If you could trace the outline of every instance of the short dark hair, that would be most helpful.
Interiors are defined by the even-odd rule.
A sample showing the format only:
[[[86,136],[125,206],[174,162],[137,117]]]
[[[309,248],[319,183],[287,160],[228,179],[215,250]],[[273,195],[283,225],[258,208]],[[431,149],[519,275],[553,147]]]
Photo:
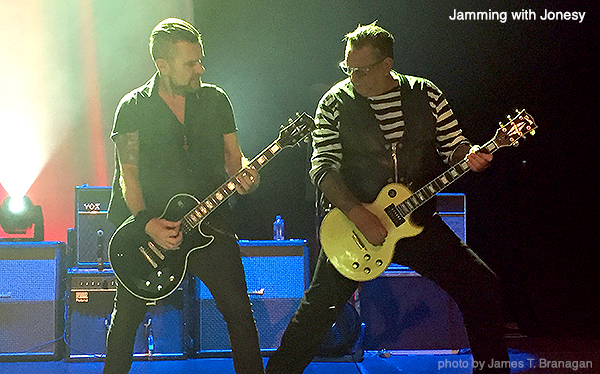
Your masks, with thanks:
[[[367,45],[370,45],[377,50],[381,58],[389,57],[394,58],[394,53],[393,49],[394,37],[390,32],[377,25],[377,21],[375,21],[370,24],[364,26],[360,25],[353,31],[345,35],[344,39],[350,47],[350,48],[355,50],[360,49]]]
[[[185,41],[202,44],[201,36],[197,29],[191,24],[181,19],[175,18],[168,18],[157,24],[151,32],[149,44],[150,53],[154,61],[159,58],[164,59],[170,59],[172,48],[175,43],[179,41]]]

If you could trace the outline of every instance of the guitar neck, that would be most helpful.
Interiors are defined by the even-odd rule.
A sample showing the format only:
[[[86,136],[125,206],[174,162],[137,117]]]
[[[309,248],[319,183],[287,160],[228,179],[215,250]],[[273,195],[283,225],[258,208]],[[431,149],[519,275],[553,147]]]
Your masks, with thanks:
[[[418,190],[409,197],[397,205],[391,204],[385,210],[390,219],[398,226],[405,222],[405,217],[414,211],[470,170],[465,158],[453,166],[429,183]],[[537,127],[533,118],[523,109],[518,111],[512,120],[509,115],[509,121],[498,129],[494,137],[480,148],[490,153],[493,153],[502,147],[513,146],[517,145],[519,139],[524,138],[526,134],[534,135]]]
[[[231,196],[236,193],[236,186],[241,185],[240,178],[244,171],[241,170],[231,177],[200,203],[182,218],[181,225],[181,230],[186,234],[196,227],[213,211],[217,208]],[[276,139],[259,154],[249,162],[248,167],[258,171],[280,152],[283,148]]]
[[[447,170],[435,179],[418,190],[405,200],[396,206],[396,210],[404,217],[411,213],[431,199],[438,193],[443,190],[470,170],[470,169],[465,158]],[[499,149],[498,145],[492,139],[480,148],[487,150],[487,152],[492,153]]]

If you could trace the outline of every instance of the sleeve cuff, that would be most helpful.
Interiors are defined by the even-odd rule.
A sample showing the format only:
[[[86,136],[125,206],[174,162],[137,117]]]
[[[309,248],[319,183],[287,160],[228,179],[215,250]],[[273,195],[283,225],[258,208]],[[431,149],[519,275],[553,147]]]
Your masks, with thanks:
[[[143,229],[145,229],[146,224],[153,218],[149,212],[145,210],[142,210],[135,215],[135,222]]]

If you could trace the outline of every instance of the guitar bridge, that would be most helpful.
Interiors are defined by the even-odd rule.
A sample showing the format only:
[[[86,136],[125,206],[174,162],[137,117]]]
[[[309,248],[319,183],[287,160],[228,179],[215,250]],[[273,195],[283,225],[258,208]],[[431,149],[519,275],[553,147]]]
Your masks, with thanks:
[[[155,244],[151,242],[149,242],[148,245],[151,250],[158,256],[160,260],[165,260],[165,256],[164,255],[160,250],[161,249],[157,248]]]

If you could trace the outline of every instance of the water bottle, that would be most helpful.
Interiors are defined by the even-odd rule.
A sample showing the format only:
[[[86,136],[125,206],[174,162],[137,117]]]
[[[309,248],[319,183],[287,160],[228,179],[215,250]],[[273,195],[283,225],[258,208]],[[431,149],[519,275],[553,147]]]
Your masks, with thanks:
[[[151,317],[149,317],[147,321],[148,322],[144,324],[144,326],[146,330],[148,355],[153,356],[155,348],[155,341],[153,331],[153,322]]]
[[[275,220],[273,224],[273,239],[276,240],[283,240],[285,239],[284,232],[284,221],[281,217],[280,215],[277,215]]]

